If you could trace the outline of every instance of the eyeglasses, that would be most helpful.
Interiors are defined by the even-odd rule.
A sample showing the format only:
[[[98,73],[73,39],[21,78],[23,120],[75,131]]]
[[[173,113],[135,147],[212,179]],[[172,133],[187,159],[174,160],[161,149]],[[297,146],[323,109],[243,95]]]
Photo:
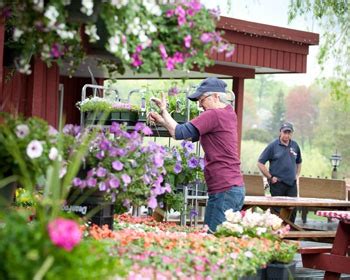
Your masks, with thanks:
[[[200,106],[202,106],[203,103],[205,99],[211,96],[212,95],[208,95],[203,98],[199,100],[198,101]]]

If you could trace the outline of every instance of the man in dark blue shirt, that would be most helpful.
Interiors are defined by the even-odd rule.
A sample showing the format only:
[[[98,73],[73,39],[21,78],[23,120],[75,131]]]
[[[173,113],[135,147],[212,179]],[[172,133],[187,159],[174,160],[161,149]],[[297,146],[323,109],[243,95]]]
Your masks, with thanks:
[[[300,174],[302,158],[299,146],[296,142],[292,140],[292,135],[294,131],[293,125],[288,122],[282,124],[279,137],[269,144],[263,151],[258,160],[258,167],[263,174],[268,180],[270,187],[271,196],[284,196],[297,197],[297,180]],[[289,220],[294,222],[296,214],[294,210]],[[266,168],[265,163],[269,160],[269,170]]]

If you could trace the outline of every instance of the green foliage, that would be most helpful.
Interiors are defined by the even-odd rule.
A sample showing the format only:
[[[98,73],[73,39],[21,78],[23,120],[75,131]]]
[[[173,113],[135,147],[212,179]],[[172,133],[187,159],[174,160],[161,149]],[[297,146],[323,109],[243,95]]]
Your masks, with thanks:
[[[259,157],[265,147],[266,147],[267,143],[265,144],[260,142],[252,141],[254,140],[250,140],[248,141],[242,141],[241,152],[241,168],[246,174],[248,171],[253,172],[258,172],[257,163]]]
[[[277,98],[277,99],[273,105],[271,119],[269,120],[268,129],[269,131],[272,135],[278,132],[281,126],[281,125],[285,120],[285,112],[284,95],[282,91],[279,91]]]
[[[43,120],[36,117],[25,119],[21,117],[13,118],[7,114],[1,114],[5,121],[0,126],[0,179],[4,178],[11,175],[15,175],[19,176],[18,180],[23,186],[27,184],[24,180],[28,180],[32,186],[39,184],[40,185],[44,185],[47,167],[53,162],[49,157],[51,149],[56,147],[57,135],[51,132],[49,125]],[[25,165],[17,158],[19,157],[27,163]],[[25,173],[26,178],[23,177]]]
[[[279,242],[275,242],[275,250],[272,251],[271,257],[270,261],[273,262],[286,263],[290,263],[293,261],[298,249],[298,245],[293,242],[281,241]]]
[[[111,245],[106,242],[91,239],[87,239],[82,242],[71,251],[66,251],[53,245],[48,235],[46,226],[37,220],[28,223],[28,213],[13,213],[11,212],[1,217],[5,224],[0,229],[0,258],[2,261],[0,268],[0,278],[3,279],[57,279],[100,279],[114,275],[123,275],[124,271],[117,257],[110,256],[110,249]]]
[[[335,61],[335,66],[333,70],[335,78],[335,82],[329,85],[333,88],[332,92],[337,98],[342,100],[347,103],[349,102],[350,90],[348,82],[350,78],[350,43],[349,39],[350,35],[350,13],[349,15],[350,6],[348,1],[324,0],[291,0],[289,7],[289,21],[295,20],[299,16],[312,14],[317,23],[322,29],[320,49],[318,56],[318,62],[322,68],[328,68],[332,61]]]
[[[268,132],[265,130],[257,128],[253,128],[245,131],[243,137],[244,140],[250,140],[259,142],[263,143],[267,143],[271,141],[272,139],[272,135]]]
[[[164,208],[168,211],[172,209],[172,210],[176,211],[181,212],[183,211],[184,203],[184,198],[183,193],[176,193],[173,191],[169,193],[166,193],[163,195],[159,197],[157,197],[158,202],[162,202],[164,205],[163,209]]]

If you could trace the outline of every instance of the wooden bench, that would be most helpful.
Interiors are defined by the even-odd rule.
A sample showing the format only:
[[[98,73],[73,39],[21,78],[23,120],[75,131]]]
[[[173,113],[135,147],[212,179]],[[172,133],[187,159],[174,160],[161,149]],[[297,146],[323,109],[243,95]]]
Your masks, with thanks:
[[[336,231],[290,231],[284,235],[284,238],[291,239],[299,239],[306,238],[308,239],[333,238],[335,237]]]
[[[243,174],[243,178],[245,186],[246,191],[246,195],[253,196],[265,196],[264,183],[263,178],[261,175],[251,174]]]
[[[343,200],[347,200],[348,196],[347,192],[346,183],[344,180],[326,179],[306,177],[299,177],[299,197],[318,198],[334,199]],[[304,208],[301,209],[302,215],[302,219],[305,224],[307,220],[307,210]],[[319,209],[314,209],[317,210]]]

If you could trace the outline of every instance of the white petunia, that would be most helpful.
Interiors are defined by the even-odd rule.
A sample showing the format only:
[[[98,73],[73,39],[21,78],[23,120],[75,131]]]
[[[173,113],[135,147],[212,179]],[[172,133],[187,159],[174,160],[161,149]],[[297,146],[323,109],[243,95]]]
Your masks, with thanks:
[[[119,36],[117,35],[112,36],[114,37],[110,37],[108,41],[109,45],[109,49],[112,53],[116,53],[119,49],[119,46],[121,41]]]
[[[26,154],[27,152],[28,157],[32,159],[37,158],[41,156],[43,152],[43,147],[41,142],[37,140],[32,140],[28,145],[26,149]]]
[[[50,150],[49,155],[49,159],[52,160],[56,160],[58,155],[58,149],[54,147],[53,146]]]
[[[97,33],[97,30],[96,25],[87,25],[85,28],[85,35],[86,33],[89,37],[89,41],[91,42],[95,42],[99,40],[100,38]]]
[[[94,5],[93,0],[82,0],[82,6],[80,10],[80,11],[88,16],[91,16],[93,13],[93,9]]]
[[[13,34],[13,39],[14,41],[18,41],[18,40],[22,35],[24,32],[23,30],[16,28],[15,27]]]
[[[22,138],[21,139],[25,137],[29,134],[30,131],[28,126],[24,124],[21,124],[16,126],[15,132],[18,138]]]
[[[49,19],[48,27],[53,27],[55,24],[59,15],[59,14],[55,6],[50,5],[46,10],[44,14],[45,17]]]

